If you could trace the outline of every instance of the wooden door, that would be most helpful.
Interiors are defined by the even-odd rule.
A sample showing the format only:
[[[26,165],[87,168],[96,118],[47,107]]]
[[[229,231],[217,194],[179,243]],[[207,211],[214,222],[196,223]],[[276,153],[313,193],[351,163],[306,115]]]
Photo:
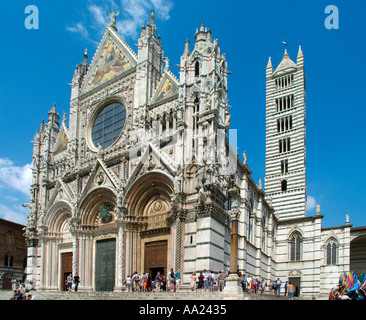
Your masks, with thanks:
[[[66,253],[62,253],[61,256],[61,262],[62,260],[61,267],[61,281],[62,281],[61,285],[62,291],[66,291],[66,280],[68,275],[71,274],[72,274],[72,268],[73,256],[72,252],[68,252]]]
[[[160,241],[150,242],[145,244],[145,273],[149,273],[153,276],[155,275],[151,274],[156,272],[156,270],[162,270],[165,276],[167,272],[167,240],[162,240],[164,241]]]
[[[95,271],[95,275],[96,291],[113,291],[115,286],[115,268],[116,258],[115,254],[116,246],[116,239],[108,239],[106,240],[97,241]]]

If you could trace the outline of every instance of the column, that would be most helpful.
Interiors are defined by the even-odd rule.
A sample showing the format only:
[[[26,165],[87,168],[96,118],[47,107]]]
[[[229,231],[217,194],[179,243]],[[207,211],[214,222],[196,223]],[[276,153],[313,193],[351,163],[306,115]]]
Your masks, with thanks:
[[[230,273],[226,280],[226,284],[223,292],[227,295],[229,299],[239,298],[241,299],[243,294],[237,270],[238,266],[238,223],[240,212],[237,202],[238,201],[234,201],[232,208],[229,212],[231,219],[231,233],[230,256]]]
[[[118,268],[117,281],[117,285],[115,289],[115,291],[123,291],[123,273],[124,261],[123,257],[124,249],[124,225],[121,223],[119,223],[118,240]]]

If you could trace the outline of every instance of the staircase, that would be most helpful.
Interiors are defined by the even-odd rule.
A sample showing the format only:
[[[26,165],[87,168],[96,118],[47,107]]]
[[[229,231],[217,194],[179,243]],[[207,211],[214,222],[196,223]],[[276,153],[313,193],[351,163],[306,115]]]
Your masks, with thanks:
[[[171,292],[161,292],[157,293],[151,292],[79,292],[68,292],[60,291],[56,292],[42,291],[32,291],[26,293],[26,295],[31,294],[37,298],[37,300],[207,300],[205,301],[232,299],[227,297],[224,293],[215,291],[216,292],[191,292],[187,291]],[[240,300],[288,300],[288,297],[282,296],[280,297],[264,294],[263,295],[246,293],[237,298]],[[10,289],[4,291],[0,291],[0,300],[8,300],[12,297],[13,293]]]

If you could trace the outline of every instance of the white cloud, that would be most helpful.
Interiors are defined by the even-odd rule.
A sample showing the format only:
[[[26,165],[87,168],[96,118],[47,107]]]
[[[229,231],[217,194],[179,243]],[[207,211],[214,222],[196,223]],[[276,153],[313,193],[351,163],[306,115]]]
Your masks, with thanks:
[[[92,15],[93,18],[97,24],[97,25],[106,27],[105,26],[109,23],[108,22],[106,14],[106,10],[105,10],[101,7],[98,6],[94,4],[93,4],[89,6],[88,9]]]
[[[2,219],[18,223],[24,225],[28,224],[27,223],[27,213],[29,212],[29,208],[24,208],[20,206],[13,209],[10,208],[2,204],[0,204],[0,216]]]
[[[314,209],[315,207],[316,209],[316,201],[315,197],[311,196],[307,196],[306,209],[306,211],[310,211]]]
[[[72,27],[66,27],[67,30],[73,33],[79,34],[83,39],[95,42],[91,37],[85,25],[90,25],[92,29],[97,29],[98,37],[104,33],[106,27],[110,20],[108,13],[108,10],[115,11],[120,7],[121,11],[117,19],[117,27],[120,34],[124,37],[129,37],[135,40],[139,35],[139,33],[143,25],[149,21],[150,13],[154,9],[156,17],[163,20],[168,20],[170,17],[170,12],[173,7],[173,2],[169,0],[104,0],[102,1],[95,1],[87,7],[90,17],[90,21],[85,24],[81,22]]]
[[[89,39],[89,34],[86,28],[83,23],[80,22],[75,25],[76,26],[71,27],[67,26],[66,29],[70,32],[80,35],[82,39],[87,40]]]
[[[12,189],[19,191],[28,196],[30,195],[30,187],[32,179],[32,173],[31,164],[27,164],[24,166],[16,166],[12,161],[8,159],[0,158],[0,181],[3,186],[9,187]]]

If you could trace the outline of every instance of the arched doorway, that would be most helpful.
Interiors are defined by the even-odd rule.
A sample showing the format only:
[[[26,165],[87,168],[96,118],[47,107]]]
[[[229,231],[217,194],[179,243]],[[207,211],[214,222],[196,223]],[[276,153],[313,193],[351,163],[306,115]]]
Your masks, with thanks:
[[[94,288],[95,291],[112,291],[116,288],[117,282],[117,277],[116,272],[118,269],[117,245],[118,229],[116,226],[116,219],[114,209],[116,206],[116,195],[109,187],[98,187],[91,191],[82,201],[80,208],[80,224],[78,233],[80,249],[79,263],[77,268],[78,273],[83,275],[81,279],[80,287]]]
[[[173,264],[173,239],[174,235],[171,231],[172,226],[170,196],[174,190],[172,179],[166,174],[159,172],[148,172],[135,181],[134,185],[130,189],[127,195],[126,207],[128,214],[128,219],[126,233],[126,274],[131,274],[136,271],[139,273],[149,273],[152,277],[156,275],[158,271],[166,275],[168,268]]]
[[[361,272],[366,272],[366,234],[358,236],[351,241],[350,246],[350,271],[355,272],[358,277],[363,273]]]

